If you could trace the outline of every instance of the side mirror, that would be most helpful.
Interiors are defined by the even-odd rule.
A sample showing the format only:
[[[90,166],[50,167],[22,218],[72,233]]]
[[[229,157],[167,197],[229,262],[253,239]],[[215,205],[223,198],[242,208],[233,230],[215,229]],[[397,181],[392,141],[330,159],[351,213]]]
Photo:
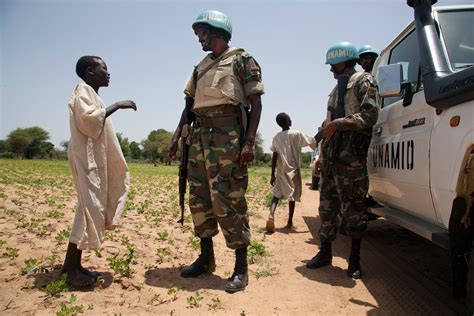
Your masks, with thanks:
[[[402,90],[401,85],[402,85],[403,75],[402,64],[391,64],[378,68],[377,79],[378,84],[379,88],[379,93],[381,97],[392,97],[401,95]]]

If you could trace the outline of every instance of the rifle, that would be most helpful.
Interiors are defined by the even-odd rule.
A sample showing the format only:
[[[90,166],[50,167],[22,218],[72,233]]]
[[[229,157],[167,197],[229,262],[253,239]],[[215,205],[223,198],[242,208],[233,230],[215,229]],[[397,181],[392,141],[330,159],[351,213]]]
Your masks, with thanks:
[[[338,82],[337,87],[337,104],[335,108],[330,108],[332,120],[340,118],[345,117],[344,100],[349,79],[349,75],[339,75],[337,79]],[[334,164],[334,162],[339,145],[341,136],[340,132],[336,132],[333,136],[329,141],[328,145],[329,149],[327,162],[326,165],[326,175],[330,169]]]
[[[191,110],[195,100],[191,97],[185,97],[185,103],[184,118],[181,136],[181,149],[182,149],[180,162],[179,169],[179,205],[181,209],[181,218],[176,222],[182,224],[180,225],[184,225],[184,219],[185,197],[187,184],[188,172],[187,168],[189,153],[189,146],[187,140],[191,123],[194,121],[194,115]]]

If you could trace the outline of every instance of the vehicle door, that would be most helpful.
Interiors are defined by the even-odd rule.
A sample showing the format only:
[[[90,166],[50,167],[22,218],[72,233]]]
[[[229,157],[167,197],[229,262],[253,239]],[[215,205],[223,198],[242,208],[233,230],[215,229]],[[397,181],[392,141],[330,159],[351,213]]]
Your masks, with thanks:
[[[403,71],[403,94],[399,96],[382,98],[378,121],[375,126],[369,151],[368,164],[370,179],[370,186],[369,193],[377,200],[390,207],[402,210],[432,223],[438,223],[430,192],[430,169],[429,150],[431,133],[435,111],[432,107],[426,104],[422,84],[420,80],[420,65],[417,36],[413,26],[411,30],[407,28],[405,37],[400,37],[398,41],[392,44],[388,54],[388,64],[401,64]]]

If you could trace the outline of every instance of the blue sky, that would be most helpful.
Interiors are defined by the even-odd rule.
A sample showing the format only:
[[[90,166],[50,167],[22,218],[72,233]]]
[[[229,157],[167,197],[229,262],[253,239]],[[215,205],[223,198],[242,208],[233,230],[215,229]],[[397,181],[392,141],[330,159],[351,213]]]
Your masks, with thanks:
[[[142,141],[150,131],[160,128],[174,131],[183,107],[183,91],[184,85],[194,66],[205,56],[191,28],[192,23],[201,11],[211,9],[222,11],[231,18],[233,25],[232,46],[245,48],[261,64],[266,93],[263,97],[263,112],[259,129],[264,139],[264,150],[268,150],[273,135],[279,131],[274,118],[280,112],[287,112],[292,118],[294,128],[313,136],[325,116],[327,96],[335,83],[325,62],[325,51],[337,41],[350,41],[359,46],[369,43],[381,51],[413,18],[413,10],[407,6],[405,0],[259,1],[185,1],[37,0],[0,0],[0,139],[5,139],[9,132],[19,127],[40,126],[49,132],[53,143],[59,147],[60,142],[69,139],[69,127],[67,103],[74,87],[80,80],[75,74],[75,63],[81,55],[99,55],[106,61],[111,75],[110,86],[98,91],[107,106],[122,99],[132,99],[138,104],[138,112],[123,110],[111,115],[116,130],[132,141]],[[472,3],[472,0],[439,0],[437,5]]]

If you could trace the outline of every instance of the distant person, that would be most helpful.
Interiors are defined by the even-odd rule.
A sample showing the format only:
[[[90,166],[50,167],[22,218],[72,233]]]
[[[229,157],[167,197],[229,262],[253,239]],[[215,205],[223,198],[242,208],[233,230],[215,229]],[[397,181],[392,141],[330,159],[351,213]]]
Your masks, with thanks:
[[[321,179],[319,211],[321,223],[319,237],[321,242],[319,251],[305,266],[310,269],[316,269],[332,264],[332,242],[336,238],[340,216],[345,219],[345,231],[352,240],[352,244],[347,271],[348,276],[355,279],[360,278],[362,274],[360,263],[360,251],[363,237],[367,228],[367,223],[362,218],[367,209],[364,200],[368,190],[367,155],[373,128],[378,116],[378,94],[375,81],[369,72],[356,72],[355,67],[358,57],[358,49],[350,42],[341,42],[329,47],[326,56],[326,64],[330,65],[330,71],[338,83],[329,96],[327,108],[327,117],[322,127],[324,131],[324,138],[322,142]],[[345,95],[339,95],[341,90]]]
[[[302,190],[302,184],[300,168],[300,153],[302,147],[310,146],[313,150],[317,147],[315,138],[305,135],[301,132],[290,128],[292,124],[290,116],[285,113],[279,113],[276,117],[276,122],[283,130],[274,136],[270,149],[273,153],[272,160],[272,166],[270,183],[273,187],[273,196],[270,208],[270,213],[266,225],[266,231],[271,233],[275,232],[274,216],[276,208],[280,199],[289,200],[289,216],[286,228],[291,228],[293,225],[293,218],[295,207],[295,203],[300,201]]]
[[[374,64],[379,54],[378,53],[375,49],[375,48],[370,45],[363,45],[358,51],[358,64],[363,68],[365,72],[371,73],[373,69]]]
[[[181,278],[193,278],[215,270],[215,261],[212,237],[219,233],[218,224],[222,230],[228,248],[233,249],[235,253],[235,261],[234,270],[225,286],[225,290],[230,293],[244,290],[248,284],[247,246],[250,242],[250,230],[247,203],[245,198],[248,182],[247,164],[255,158],[255,137],[261,114],[261,96],[264,92],[260,66],[252,56],[242,49],[228,46],[233,32],[230,19],[221,12],[212,10],[201,13],[192,25],[195,34],[204,51],[209,52],[195,68],[185,88],[186,102],[196,116],[190,135],[190,144],[188,168],[189,190],[189,204],[193,220],[195,235],[200,238],[201,255],[191,264],[181,269]],[[187,132],[186,115],[184,110],[169,147],[168,158],[174,161],[178,147],[178,141],[183,131]]]
[[[105,230],[113,230],[119,222],[129,189],[130,174],[110,118],[106,118],[119,109],[137,109],[136,104],[129,100],[117,102],[106,108],[98,93],[99,87],[108,87],[110,76],[105,63],[99,56],[82,56],[76,64],[76,74],[85,81],[76,86],[69,102],[70,138],[68,150],[68,158],[78,198],[76,211],[62,272],[67,273],[67,284],[77,287],[86,287],[91,285],[99,278],[99,273],[87,270],[81,264],[82,250],[98,250],[103,243]]]

